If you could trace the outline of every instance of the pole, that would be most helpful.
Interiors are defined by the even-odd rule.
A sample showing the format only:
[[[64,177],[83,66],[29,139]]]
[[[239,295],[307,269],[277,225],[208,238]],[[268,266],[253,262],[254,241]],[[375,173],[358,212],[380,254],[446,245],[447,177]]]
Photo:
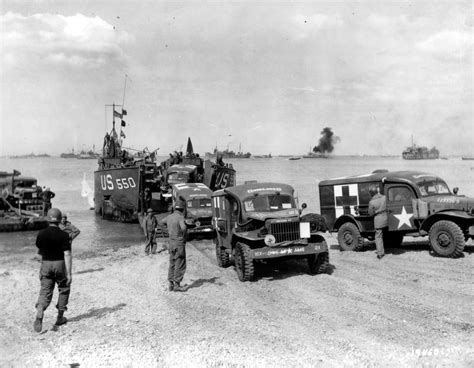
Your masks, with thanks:
[[[125,99],[126,85],[128,76],[126,73],[125,75],[124,88],[123,95],[122,110],[123,108],[123,107],[125,103]]]

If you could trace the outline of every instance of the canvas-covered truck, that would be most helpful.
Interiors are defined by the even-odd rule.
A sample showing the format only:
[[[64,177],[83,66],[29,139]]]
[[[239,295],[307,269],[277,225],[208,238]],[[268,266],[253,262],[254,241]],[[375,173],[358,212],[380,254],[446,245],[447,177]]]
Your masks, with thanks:
[[[212,196],[213,224],[217,234],[215,240],[217,262],[220,267],[229,267],[233,260],[240,281],[249,281],[253,279],[255,267],[258,261],[276,258],[307,258],[311,274],[323,273],[327,270],[329,259],[328,247],[319,225],[312,214],[301,216],[294,193],[294,189],[290,185],[277,183],[260,183],[252,182],[215,191]]]
[[[384,236],[384,245],[390,247],[401,246],[404,235],[417,236],[428,236],[432,251],[440,257],[459,257],[462,253],[467,240],[474,237],[474,199],[457,194],[459,188],[454,188],[452,193],[444,180],[435,175],[417,171],[399,171],[377,170],[368,174],[324,180],[319,183],[319,189],[321,212],[330,230],[338,233],[338,242],[342,250],[360,250],[364,244],[364,238],[373,239],[375,231],[372,218],[368,213],[368,205],[370,200],[369,187],[374,184],[386,198],[388,218],[388,230]]]

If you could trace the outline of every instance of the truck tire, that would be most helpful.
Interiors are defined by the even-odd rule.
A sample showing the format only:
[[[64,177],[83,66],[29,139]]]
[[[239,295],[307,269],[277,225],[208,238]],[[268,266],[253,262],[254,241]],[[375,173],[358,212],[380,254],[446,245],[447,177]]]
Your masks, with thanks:
[[[329,263],[329,254],[326,250],[326,252],[311,255],[307,257],[310,273],[310,274],[314,275],[319,274],[326,273],[328,269]]]
[[[451,221],[441,220],[432,225],[429,232],[429,239],[431,248],[438,256],[455,258],[461,256],[465,245],[464,234],[458,225]]]
[[[363,239],[361,235],[359,230],[355,224],[349,222],[345,222],[339,229],[338,232],[338,242],[342,251],[355,251],[360,250],[363,246]]]
[[[216,248],[216,253],[217,263],[219,267],[226,268],[230,266],[230,256],[225,250],[225,248],[220,245],[219,239],[219,235],[217,235],[217,236],[214,240]]]
[[[254,276],[254,267],[253,260],[250,256],[250,247],[246,244],[238,242],[236,245],[235,254],[235,265],[239,280],[243,282],[252,280]]]

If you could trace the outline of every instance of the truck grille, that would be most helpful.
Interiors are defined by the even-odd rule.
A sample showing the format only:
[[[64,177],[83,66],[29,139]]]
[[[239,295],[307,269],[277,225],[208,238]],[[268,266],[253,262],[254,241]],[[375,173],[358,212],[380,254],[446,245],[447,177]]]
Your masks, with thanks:
[[[274,235],[277,243],[285,241],[292,241],[300,239],[300,231],[299,222],[282,222],[280,223],[271,223],[269,231],[270,234]]]

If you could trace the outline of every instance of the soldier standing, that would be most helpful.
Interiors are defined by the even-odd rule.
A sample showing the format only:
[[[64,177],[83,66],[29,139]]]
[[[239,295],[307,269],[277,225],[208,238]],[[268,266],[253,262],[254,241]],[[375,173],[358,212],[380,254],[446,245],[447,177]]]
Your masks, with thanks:
[[[55,197],[55,193],[50,190],[50,188],[47,188],[43,190],[42,195],[43,203],[43,207],[44,215],[46,216],[48,212],[51,208],[52,207],[51,200],[51,199]]]
[[[58,312],[56,323],[57,326],[64,324],[68,321],[64,316],[64,312],[66,311],[70,293],[70,287],[72,280],[72,263],[71,244],[69,235],[60,229],[58,225],[62,217],[61,211],[56,208],[52,208],[48,212],[49,227],[40,231],[37,236],[36,240],[36,244],[38,251],[42,258],[40,273],[41,286],[38,300],[35,307],[37,312],[33,327],[36,332],[41,332],[44,312],[48,307],[51,302],[54,290],[55,284],[57,284],[59,293],[57,306]]]
[[[386,231],[388,226],[388,217],[386,207],[386,197],[379,193],[379,188],[375,185],[371,185],[369,188],[369,193],[372,197],[369,203],[368,210],[370,216],[374,216],[375,238],[376,245],[377,251],[377,258],[380,259],[384,257],[384,248],[383,235]]]
[[[184,204],[182,200],[178,199],[175,204],[174,209],[175,211],[160,221],[160,224],[167,225],[169,236],[169,267],[168,271],[169,291],[180,291],[178,292],[186,291],[186,289],[180,285],[186,270],[186,251],[185,253],[187,227],[186,226],[183,214],[184,208]]]
[[[63,212],[61,223],[59,224],[59,228],[69,234],[71,245],[73,240],[80,234],[80,230],[71,223],[68,219],[67,215]]]
[[[144,222],[144,233],[146,237],[145,254],[149,255],[151,250],[152,255],[156,253],[156,248],[157,246],[155,236],[156,232],[157,222],[156,218],[153,213],[153,208],[148,208],[146,216]]]

